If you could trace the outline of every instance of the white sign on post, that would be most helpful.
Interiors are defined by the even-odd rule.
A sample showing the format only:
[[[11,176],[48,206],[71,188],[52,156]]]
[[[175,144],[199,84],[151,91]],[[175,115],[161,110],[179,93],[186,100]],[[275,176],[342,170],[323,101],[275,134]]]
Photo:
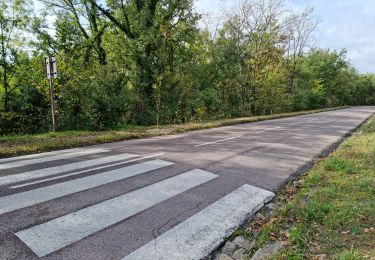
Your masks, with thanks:
[[[48,79],[55,78],[57,77],[57,73],[56,58],[54,57],[46,57],[45,60],[47,76]]]
[[[51,104],[52,124],[52,128],[55,133],[56,130],[55,113],[54,102],[53,83],[53,79],[57,77],[57,73],[56,58],[54,57],[45,57],[45,61],[47,78],[49,79],[50,93]]]

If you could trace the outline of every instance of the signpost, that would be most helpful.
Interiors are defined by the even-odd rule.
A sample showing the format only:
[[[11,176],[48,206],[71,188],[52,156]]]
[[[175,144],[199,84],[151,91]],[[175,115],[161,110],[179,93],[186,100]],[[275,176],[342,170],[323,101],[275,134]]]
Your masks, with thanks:
[[[53,82],[53,79],[57,77],[57,71],[56,62],[56,58],[54,57],[45,57],[45,62],[47,78],[49,79],[50,94],[51,104],[52,124],[53,131],[55,132],[56,130],[55,114],[54,103]]]

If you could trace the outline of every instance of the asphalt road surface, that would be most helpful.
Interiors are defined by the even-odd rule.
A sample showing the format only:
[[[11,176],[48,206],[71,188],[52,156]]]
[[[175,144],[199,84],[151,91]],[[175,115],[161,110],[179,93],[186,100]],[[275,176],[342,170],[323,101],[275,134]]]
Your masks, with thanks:
[[[328,150],[375,112],[375,107],[358,107],[309,115],[204,130],[169,136],[135,140],[12,158],[0,160],[0,259],[140,259],[200,259],[217,247],[227,235],[274,196],[276,192],[294,176],[308,168],[314,158]]]

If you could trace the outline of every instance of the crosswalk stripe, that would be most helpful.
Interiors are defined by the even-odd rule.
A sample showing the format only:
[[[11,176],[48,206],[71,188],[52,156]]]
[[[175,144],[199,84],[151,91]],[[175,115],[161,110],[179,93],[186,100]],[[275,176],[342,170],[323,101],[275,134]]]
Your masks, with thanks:
[[[166,153],[157,153],[159,154],[154,154],[134,159],[128,160],[125,162],[121,162],[107,165],[93,168],[91,169],[61,175],[54,177],[49,178],[31,182],[29,182],[22,184],[16,185],[9,187],[12,189],[28,186],[41,183],[47,182],[53,180],[55,180],[68,177],[77,175],[95,170],[99,170],[120,165],[122,165],[126,163],[130,163],[142,160],[149,159],[155,157],[164,155]]]
[[[28,165],[52,161],[71,158],[75,157],[99,153],[107,152],[110,150],[97,148],[95,149],[84,149],[75,151],[68,153],[64,153],[56,155],[46,157],[30,159],[28,160],[23,160],[19,161],[0,164],[0,169],[5,169],[19,167],[23,166]]]
[[[64,165],[56,166],[37,170],[10,175],[0,177],[0,185],[2,185],[14,183],[33,179],[37,178],[50,176],[70,171],[77,170],[98,165],[132,158],[137,157],[137,155],[129,154],[121,154],[117,155],[109,156],[89,160],[72,163]]]
[[[248,214],[256,212],[265,202],[270,200],[274,195],[274,193],[248,185],[244,185],[209,206],[145,245],[135,251],[121,260],[155,260],[153,259],[166,260],[174,259],[185,260],[200,259],[206,256],[220,244],[223,240],[228,235],[243,222]]]
[[[42,157],[58,155],[62,154],[71,153],[84,150],[88,148],[73,148],[71,149],[59,150],[57,151],[47,152],[35,154],[26,155],[22,156],[13,157],[0,159],[0,163],[6,163],[14,161],[25,160],[36,158],[40,158]]]
[[[117,223],[131,216],[183,192],[213,179],[217,177],[217,175],[201,170],[195,169],[140,189],[89,207],[56,219],[47,222],[16,233],[16,235],[40,257],[42,257],[53,252]]]
[[[52,156],[62,154],[74,152],[83,150],[80,148],[74,148],[72,149],[59,150],[57,151],[48,152],[33,154],[25,155],[21,156],[17,156],[8,158],[4,158],[0,159],[0,163],[5,163],[22,160],[26,160],[35,158],[39,158],[48,156]]]
[[[98,174],[56,184],[24,192],[6,196],[0,198],[0,214],[9,212],[26,207],[47,201],[92,188],[134,176],[140,174],[172,165],[174,163],[161,160],[155,160],[146,162],[122,168]]]

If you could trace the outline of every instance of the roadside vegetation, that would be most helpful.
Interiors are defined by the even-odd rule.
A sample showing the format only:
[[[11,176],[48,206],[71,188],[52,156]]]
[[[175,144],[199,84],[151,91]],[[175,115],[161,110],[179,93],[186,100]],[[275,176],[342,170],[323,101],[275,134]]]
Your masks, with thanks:
[[[295,181],[282,190],[274,202],[278,206],[268,218],[258,218],[251,222],[246,231],[241,231],[248,237],[256,236],[256,246],[251,253],[268,243],[279,240],[285,245],[274,259],[338,259],[342,260],[367,259],[374,259],[375,253],[375,115],[350,138],[343,143],[338,149],[326,158],[318,160],[315,166],[299,180]]]
[[[45,135],[60,137],[65,135],[78,136],[83,135],[74,131],[91,131],[83,134],[95,136],[90,139],[111,140],[128,138],[113,132],[99,133],[93,132],[115,130],[127,124],[126,129],[135,126],[170,125],[201,122],[218,119],[259,116],[347,105],[375,105],[375,76],[371,74],[361,75],[350,63],[344,50],[325,50],[314,47],[314,32],[317,25],[312,9],[297,10],[288,7],[288,0],[240,0],[234,9],[222,11],[220,21],[199,13],[194,9],[194,0],[131,0],[127,1],[73,0],[0,0],[0,85],[0,135],[29,134],[47,133],[51,128],[51,119],[49,89],[44,62],[44,56],[56,57],[58,73],[54,83],[54,93],[57,127],[58,131],[73,131],[66,133]],[[44,144],[51,147],[57,144]]]
[[[260,116],[214,120],[196,123],[181,124],[157,126],[139,126],[127,125],[123,127],[118,127],[117,129],[108,131],[73,131],[51,132],[40,134],[24,134],[0,136],[0,158],[40,152],[95,144],[112,142],[125,140],[179,133],[195,130],[211,128],[222,126],[253,122],[288,117],[315,113],[344,108],[343,107],[328,109],[321,109],[288,113],[277,114],[264,116]]]

